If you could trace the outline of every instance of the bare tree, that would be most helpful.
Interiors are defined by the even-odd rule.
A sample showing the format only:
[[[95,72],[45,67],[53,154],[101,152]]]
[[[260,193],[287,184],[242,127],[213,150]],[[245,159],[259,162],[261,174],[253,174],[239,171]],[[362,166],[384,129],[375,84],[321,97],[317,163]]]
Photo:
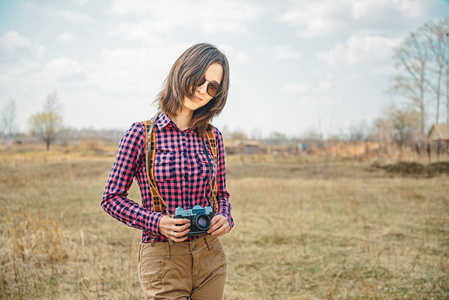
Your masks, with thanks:
[[[44,104],[44,111],[33,115],[30,117],[29,122],[30,131],[31,131],[33,135],[38,136],[41,140],[45,142],[48,150],[50,149],[50,145],[54,142],[57,137],[58,132],[60,132],[63,128],[63,121],[62,117],[59,113],[60,109],[59,102],[59,98],[56,91],[54,91],[48,95]]]
[[[16,130],[16,119],[17,115],[16,113],[17,111],[16,104],[15,100],[11,99],[7,104],[3,110],[2,114],[1,125],[1,131],[7,136],[13,136]]]
[[[405,40],[401,46],[395,50],[394,58],[396,62],[396,67],[404,73],[397,75],[394,79],[394,84],[390,91],[394,93],[400,95],[410,100],[410,104],[413,109],[419,112],[420,116],[420,130],[424,134],[425,126],[426,107],[425,102],[426,87],[428,80],[428,70],[429,52],[423,43],[423,37],[420,31],[417,33],[411,33]]]
[[[437,124],[440,120],[441,112],[441,99],[446,93],[446,120],[449,124],[449,39],[446,35],[449,30],[449,17],[438,21],[428,23],[421,27],[416,32],[412,32],[395,51],[394,59],[396,63],[396,66],[400,73],[395,77],[390,91],[394,94],[402,96],[408,99],[408,106],[405,110],[418,112],[420,116],[420,130],[423,135],[426,127],[426,117],[431,113],[435,112],[435,120]]]
[[[426,45],[430,50],[431,58],[429,66],[432,74],[431,75],[435,74],[437,76],[430,76],[429,81],[431,86],[431,90],[435,96],[435,123],[439,123],[441,98],[444,93],[443,82],[446,78],[446,93],[447,95],[448,80],[447,76],[444,78],[445,72],[448,76],[448,73],[449,43],[446,34],[449,30],[449,18],[445,18],[447,19],[439,20],[433,23],[428,23],[423,26],[422,32],[426,39]]]

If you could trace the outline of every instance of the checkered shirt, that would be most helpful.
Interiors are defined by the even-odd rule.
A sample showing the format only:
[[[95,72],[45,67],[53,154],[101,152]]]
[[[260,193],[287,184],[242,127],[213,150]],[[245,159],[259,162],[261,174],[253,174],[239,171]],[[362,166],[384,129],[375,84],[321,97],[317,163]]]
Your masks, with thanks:
[[[196,130],[189,129],[182,131],[162,112],[156,122],[154,128],[157,143],[154,167],[154,174],[161,196],[167,204],[169,213],[174,215],[176,207],[189,209],[197,205],[204,207],[210,205],[208,201],[210,196],[209,165],[203,146],[202,141]],[[145,139],[145,127],[143,123],[135,122],[120,141],[118,152],[107,182],[101,204],[104,210],[118,220],[129,226],[143,230],[142,243],[150,242],[152,237],[156,237],[156,242],[166,242],[167,238],[159,233],[158,227],[160,219],[166,212],[165,207],[163,214],[154,211],[152,198],[146,172]],[[217,199],[219,207],[219,213],[227,218],[232,229],[234,224],[230,211],[229,194],[226,189],[226,173],[223,138],[219,129],[213,128],[216,137],[218,161],[216,165],[206,139],[207,154],[212,165],[213,176],[217,175]],[[140,187],[142,205],[128,198],[128,191],[132,184],[134,177]],[[189,237],[188,241],[199,237]]]

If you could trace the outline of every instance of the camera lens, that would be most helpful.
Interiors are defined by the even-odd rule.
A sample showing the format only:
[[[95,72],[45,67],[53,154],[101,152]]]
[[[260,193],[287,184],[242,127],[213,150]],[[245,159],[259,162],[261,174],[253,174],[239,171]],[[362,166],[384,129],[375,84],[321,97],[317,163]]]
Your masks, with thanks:
[[[196,223],[199,229],[200,228],[201,230],[205,230],[209,229],[211,223],[210,222],[210,218],[206,215],[198,215],[196,218]]]

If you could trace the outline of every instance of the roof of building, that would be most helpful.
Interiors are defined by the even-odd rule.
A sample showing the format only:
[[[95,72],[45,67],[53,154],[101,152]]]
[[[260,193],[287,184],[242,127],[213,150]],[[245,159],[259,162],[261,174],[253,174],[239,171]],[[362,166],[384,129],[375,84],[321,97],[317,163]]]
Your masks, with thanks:
[[[430,139],[430,140],[435,141],[441,140],[444,141],[449,141],[449,124],[434,124],[430,130],[428,135]]]

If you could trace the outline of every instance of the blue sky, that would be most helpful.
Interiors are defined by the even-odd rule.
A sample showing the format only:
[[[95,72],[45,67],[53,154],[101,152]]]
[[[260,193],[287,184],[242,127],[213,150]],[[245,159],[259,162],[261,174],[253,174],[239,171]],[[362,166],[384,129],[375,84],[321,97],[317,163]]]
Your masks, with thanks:
[[[363,121],[370,124],[392,100],[386,92],[395,73],[394,64],[391,58],[393,51],[410,32],[437,18],[448,17],[449,2],[440,0],[343,0],[301,1],[229,0],[225,1],[183,0],[116,0],[8,1],[0,0],[0,109],[12,98],[16,101],[18,112],[17,120],[20,130],[26,131],[29,116],[41,110],[47,94],[56,89],[60,97],[65,125],[76,128],[106,128],[127,129],[133,122],[148,119],[154,114],[156,108],[151,105],[176,58],[193,43],[206,42],[214,44],[225,52],[231,64],[231,88],[227,105],[221,115],[213,121],[220,128],[265,136],[276,130],[295,137],[309,130],[320,130],[325,133],[339,133]]]

